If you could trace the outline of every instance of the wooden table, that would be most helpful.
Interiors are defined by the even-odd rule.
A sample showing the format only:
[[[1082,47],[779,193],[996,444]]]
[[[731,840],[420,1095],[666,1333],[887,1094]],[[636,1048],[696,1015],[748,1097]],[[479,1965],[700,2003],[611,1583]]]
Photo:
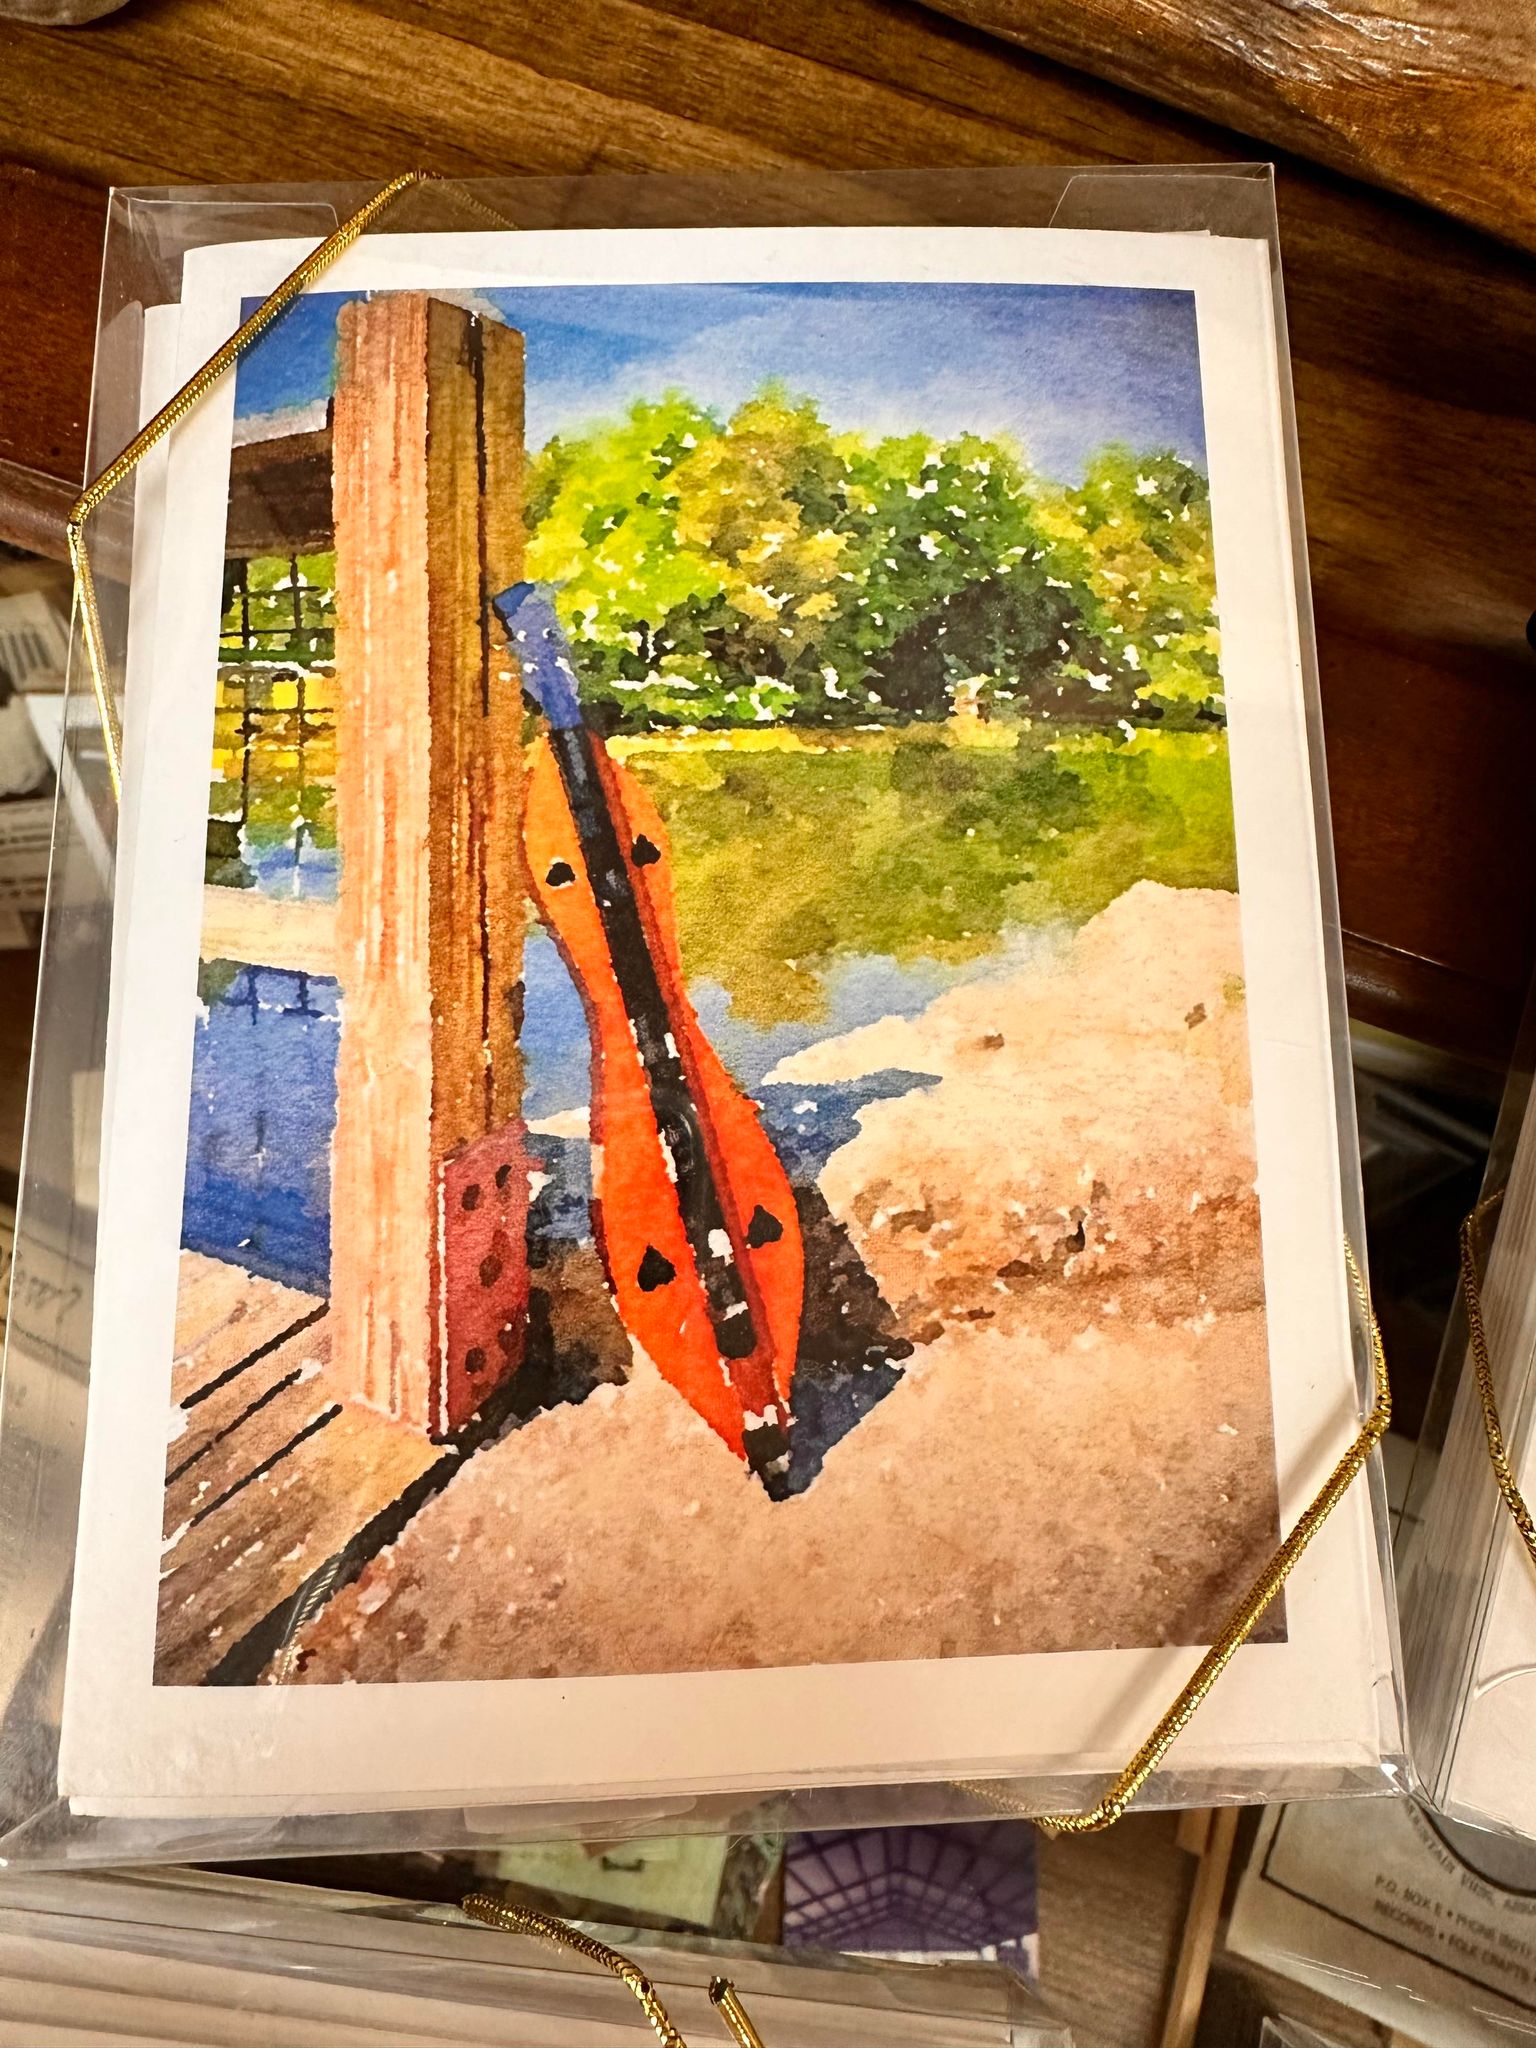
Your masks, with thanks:
[[[1192,0],[1177,8],[1162,0],[931,0],[942,12],[1021,42],[1028,49],[1233,126],[1273,144],[1435,206],[1527,250],[1536,249],[1536,10],[1498,0]]]
[[[1253,159],[1273,152],[921,8],[892,1],[561,0],[243,0],[131,0],[124,12],[69,32],[0,23],[0,154],[26,168],[0,175],[0,277],[7,343],[0,367],[0,458],[76,479],[81,473],[103,189],[106,185],[385,176],[414,163],[454,173],[717,169]],[[1529,256],[1422,208],[1287,156],[1277,170],[1347,957],[1356,1013],[1440,1046],[1494,1061],[1505,1055],[1536,950],[1536,816],[1525,767],[1536,745],[1536,663],[1524,631],[1536,599],[1536,268]],[[1405,105],[1378,81],[1362,115],[1397,133]],[[1063,49],[1062,8],[1039,9],[1043,41]],[[1139,0],[1099,0],[1104,14],[1158,15]],[[1009,2],[1004,25],[1026,35],[1036,10]],[[1110,65],[1104,37],[1085,33],[1084,60]]]
[[[411,164],[458,174],[1196,161],[1266,157],[1272,150],[900,0],[473,0],[141,0],[120,14],[69,33],[0,25],[0,153],[21,168],[0,171],[0,458],[75,480],[81,475],[105,186],[388,176]],[[1278,176],[1347,956],[1357,1014],[1482,1059],[1504,1056],[1536,949],[1536,810],[1526,792],[1536,735],[1536,660],[1523,637],[1536,580],[1536,263],[1471,227],[1287,155]],[[1046,1979],[1090,2048],[1154,2048],[1191,1880],[1172,1819],[1136,1818],[1103,1840],[1048,1845],[1041,1858]],[[1025,40],[1140,83],[1190,78],[1196,0],[1182,13],[1139,0],[954,0]],[[1409,177],[1401,107],[1380,83],[1350,108],[1349,164],[1497,226],[1498,208],[1468,185],[1492,122],[1472,120],[1452,178]],[[1306,121],[1267,119],[1265,95],[1233,68],[1188,99],[1305,145]],[[1375,118],[1392,147],[1372,160],[1357,132]],[[1179,68],[1163,67],[1158,21],[1178,42]],[[1120,1937],[1106,1958],[1106,1900]]]

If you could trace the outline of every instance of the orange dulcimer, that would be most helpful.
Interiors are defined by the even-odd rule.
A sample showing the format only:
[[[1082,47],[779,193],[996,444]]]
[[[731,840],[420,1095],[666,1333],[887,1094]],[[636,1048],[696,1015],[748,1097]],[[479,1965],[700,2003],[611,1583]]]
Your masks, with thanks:
[[[804,1279],[802,1240],[793,1191],[754,1108],[725,1071],[687,998],[677,942],[667,837],[656,808],[633,775],[613,757],[582,717],[576,674],[546,589],[522,583],[494,601],[519,657],[525,687],[543,709],[549,729],[534,751],[523,834],[536,900],[582,996],[592,1042],[591,1121],[595,1229],[617,1308],[628,1332],[668,1381],[775,1493],[788,1478],[789,1399],[799,1337]]]

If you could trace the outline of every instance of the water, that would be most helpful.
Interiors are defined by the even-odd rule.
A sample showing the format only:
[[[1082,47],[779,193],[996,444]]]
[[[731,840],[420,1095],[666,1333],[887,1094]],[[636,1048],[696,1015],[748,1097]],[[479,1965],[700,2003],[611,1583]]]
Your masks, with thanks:
[[[337,847],[317,844],[314,838],[301,830],[274,843],[249,833],[242,835],[241,846],[245,864],[254,877],[254,886],[266,896],[335,902],[339,868]]]
[[[341,1013],[340,988],[331,978],[243,966],[214,983],[207,971],[195,1030],[182,1239],[187,1247],[315,1294],[328,1294],[330,1257],[330,1144],[336,1109],[336,1065]]]
[[[788,1055],[885,1017],[913,1018],[954,985],[1048,955],[1066,933],[1144,876],[1178,886],[1234,886],[1230,795],[1223,734],[1147,734],[1122,747],[1102,737],[1051,748],[1037,735],[963,746],[923,732],[825,752],[806,747],[767,752],[656,746],[631,760],[659,806],[671,839],[680,946],[701,1023],[737,1081],[764,1104],[764,1119],[798,1185],[810,1185],[830,1150],[852,1135],[860,1099],[854,1086],[777,1091],[767,1078]],[[342,995],[334,982],[249,966],[212,989],[197,1026],[184,1234],[187,1245],[316,1292],[328,1291],[329,1166]],[[537,1136],[578,1137],[589,1096],[589,1039],[582,1004],[550,936],[533,926],[525,953],[525,1116]],[[275,896],[334,898],[337,856],[299,821],[279,834],[247,833],[243,850],[262,890]],[[569,1214],[584,1211],[578,1147],[561,1156]],[[922,1076],[875,1076],[857,1086],[898,1093]],[[793,1107],[804,1098],[818,1103],[813,1130]]]
[[[319,1295],[329,1292],[331,1146],[336,1111],[336,1066],[344,999],[335,979],[245,965],[215,977],[207,970],[195,1034],[183,1227],[185,1246]],[[862,1105],[930,1083],[932,1076],[894,1071],[840,1083],[780,1085],[763,1079],[786,1054],[881,1016],[918,1014],[941,990],[979,971],[979,963],[951,966],[873,959],[841,962],[827,978],[826,1010],[819,1024],[754,1025],[736,1016],[719,984],[706,983],[692,992],[710,1035],[736,1080],[762,1102],[764,1124],[796,1186],[813,1184],[832,1151],[853,1137]],[[541,931],[530,934],[525,961],[525,1113],[550,1180],[536,1206],[537,1228],[555,1238],[578,1239],[589,1235],[590,1147],[571,1126],[590,1103],[590,1047],[582,1004],[552,940]],[[568,1126],[560,1136],[539,1129],[557,1118]]]
[[[763,1024],[741,1015],[723,985],[708,978],[690,984],[689,993],[707,1036],[739,1085],[756,1096],[763,1080],[782,1059],[807,1047],[885,1017],[915,1017],[948,988],[997,969],[997,957],[949,963],[921,960],[904,963],[877,954],[836,960],[822,977],[823,1007],[815,1022],[795,1019]],[[528,935],[524,963],[525,1009],[520,1043],[525,1062],[525,1116],[532,1126],[585,1109],[589,1100],[590,1044],[582,1002],[553,940],[540,928]],[[1021,935],[1019,948],[1043,949],[1055,943],[1050,935]]]

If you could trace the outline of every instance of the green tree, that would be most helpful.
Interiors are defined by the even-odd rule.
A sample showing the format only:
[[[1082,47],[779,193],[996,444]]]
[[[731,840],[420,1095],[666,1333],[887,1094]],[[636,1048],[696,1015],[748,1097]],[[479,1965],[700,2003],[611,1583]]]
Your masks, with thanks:
[[[848,536],[837,529],[843,462],[813,404],[772,381],[737,410],[721,433],[701,445],[679,472],[677,534],[681,545],[702,552],[722,579],[720,601],[695,621],[708,662],[749,679],[746,714],[757,719],[801,710],[804,690],[816,671],[828,622],[838,611]]]
[[[941,720],[959,712],[1070,723],[1193,722],[1220,712],[1208,495],[1203,476],[1171,454],[1138,455],[1115,445],[1099,452],[1076,491],[1034,477],[1016,446],[970,434],[939,442],[920,434],[880,439],[829,432],[813,402],[769,381],[725,422],[679,392],[633,404],[622,419],[552,440],[531,465],[529,573],[555,583],[592,700],[613,725],[798,722],[854,726]]]
[[[1095,643],[1068,663],[1071,673],[1119,715],[1153,715],[1179,726],[1221,716],[1222,701],[1209,488],[1204,475],[1169,451],[1142,455],[1121,444],[1108,444],[1092,458],[1079,489],[1058,491],[1041,509],[1055,575],[1081,594],[1084,624]]]
[[[1040,549],[1034,526],[1032,487],[1017,450],[971,435],[939,444],[922,435],[886,438],[874,445],[850,434],[837,442],[845,467],[838,524],[848,541],[840,574],[844,596],[822,642],[822,717],[872,723],[894,715],[935,719],[949,714],[954,687],[976,677],[983,649],[964,628],[965,613],[950,616],[948,608],[961,593],[985,582],[1003,586],[1031,566]]]
[[[681,544],[678,528],[679,473],[698,448],[720,434],[717,418],[675,391],[656,401],[638,400],[618,422],[604,422],[579,437],[554,437],[534,459],[528,482],[529,576],[557,585],[559,607],[578,654],[589,696],[606,704],[617,723],[630,708],[666,719],[704,718],[719,710],[720,689],[687,625],[720,606],[725,590],[724,568],[705,551]]]

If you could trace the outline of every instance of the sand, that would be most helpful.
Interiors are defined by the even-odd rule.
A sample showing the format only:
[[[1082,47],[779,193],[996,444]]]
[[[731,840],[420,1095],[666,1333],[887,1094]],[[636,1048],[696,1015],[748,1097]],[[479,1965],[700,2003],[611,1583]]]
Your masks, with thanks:
[[[1236,898],[1138,884],[1049,960],[1014,966],[941,997],[914,1021],[881,1023],[796,1056],[776,1076],[808,1085],[894,1066],[938,1077],[932,1086],[864,1108],[857,1137],[832,1155],[819,1184],[916,1346],[899,1382],[828,1455],[807,1492],[773,1503],[643,1359],[627,1382],[539,1415],[484,1451],[303,1632],[295,1674],[309,1681],[565,1675],[1113,1647],[1207,1640],[1274,1541],[1276,1509]]]
[[[1088,924],[1056,961],[954,989],[916,1019],[881,1022],[783,1061],[770,1078],[815,1083],[889,1067],[941,1074],[939,1086],[865,1108],[859,1137],[832,1156],[819,1184],[897,1313],[932,1335],[945,1320],[1006,1317],[1001,1296],[1061,1279],[1082,1297],[1083,1315],[1180,1317],[1261,1304],[1258,1219],[1237,899],[1224,891],[1180,891],[1141,882]]]

